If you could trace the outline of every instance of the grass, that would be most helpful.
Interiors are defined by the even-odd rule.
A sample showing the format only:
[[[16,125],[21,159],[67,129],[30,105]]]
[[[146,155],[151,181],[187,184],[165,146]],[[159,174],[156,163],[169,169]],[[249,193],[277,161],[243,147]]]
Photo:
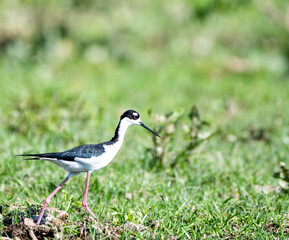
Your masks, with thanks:
[[[47,162],[23,161],[13,155],[25,152],[45,152],[69,149],[79,144],[98,142],[111,137],[120,113],[127,108],[135,108],[141,112],[143,121],[153,128],[158,126],[150,120],[146,111],[150,106],[154,112],[163,113],[171,109],[163,103],[169,95],[171,85],[177,84],[182,91],[174,91],[174,99],[179,99],[183,104],[174,103],[188,112],[190,103],[198,104],[202,117],[210,122],[209,130],[221,129],[218,134],[195,149],[187,162],[180,163],[172,169],[151,169],[143,168],[144,154],[145,148],[152,146],[151,136],[137,127],[129,129],[123,148],[110,166],[92,174],[88,201],[91,208],[101,221],[112,219],[117,224],[130,221],[146,225],[148,221],[160,221],[159,227],[155,230],[160,239],[170,235],[181,239],[206,237],[211,238],[231,236],[237,238],[269,238],[273,235],[280,238],[287,236],[286,223],[288,207],[288,195],[284,192],[271,192],[267,194],[255,191],[255,185],[265,186],[269,185],[278,186],[278,180],[273,178],[273,173],[279,165],[279,161],[286,161],[288,126],[286,106],[288,83],[282,81],[262,80],[249,81],[241,78],[234,83],[232,79],[222,80],[217,83],[212,80],[192,84],[192,88],[206,88],[201,94],[182,96],[188,83],[175,80],[159,91],[159,101],[143,102],[141,96],[155,95],[150,86],[144,89],[139,97],[138,93],[131,95],[115,91],[123,84],[116,79],[110,86],[107,94],[98,95],[99,91],[94,82],[85,82],[82,88],[74,91],[70,81],[60,82],[53,80],[36,85],[33,81],[24,83],[19,80],[19,88],[11,87],[8,83],[3,81],[1,119],[2,156],[1,165],[1,206],[11,205],[22,206],[26,204],[42,203],[44,199],[65,177],[66,173]],[[80,220],[87,215],[80,206],[85,179],[84,174],[71,179],[60,193],[49,204],[68,211],[71,221]],[[250,127],[254,129],[263,128],[269,141],[253,139],[250,132]],[[16,75],[29,79],[38,69],[39,65],[22,75],[27,69],[21,69]],[[280,228],[279,232],[269,231],[269,226],[275,222]],[[118,105],[113,98],[110,105],[105,104],[110,94],[120,101]],[[138,84],[146,84],[146,79],[139,77]],[[139,90],[132,80],[132,89]],[[132,194],[132,200],[126,197],[127,192]],[[100,100],[100,96],[104,97],[104,104]]]
[[[274,30],[274,23],[260,15],[251,5],[241,6],[235,14],[229,9],[223,12],[222,7],[204,20],[191,19],[194,15],[176,16],[170,5],[163,2],[156,4],[150,2],[138,17],[125,4],[119,11],[130,11],[122,18],[112,17],[113,29],[109,33],[99,26],[97,34],[88,27],[82,35],[73,21],[66,40],[76,41],[74,48],[80,52],[63,60],[51,51],[64,39],[52,40],[36,53],[37,59],[26,59],[26,53],[19,44],[11,45],[0,60],[0,155],[0,204],[3,208],[2,219],[11,211],[12,206],[20,207],[40,204],[67,175],[64,171],[47,162],[33,161],[23,161],[14,155],[23,153],[59,151],[66,150],[81,144],[100,142],[111,138],[121,113],[127,109],[139,110],[144,123],[155,130],[161,124],[148,113],[163,115],[171,111],[188,113],[193,105],[197,106],[202,119],[210,123],[200,133],[217,131],[215,135],[197,146],[188,156],[174,166],[154,167],[147,164],[153,157],[145,152],[154,145],[150,133],[138,127],[129,127],[123,147],[110,165],[92,174],[88,196],[89,207],[98,217],[100,222],[110,221],[114,226],[121,227],[123,223],[131,222],[146,226],[157,225],[151,228],[157,239],[165,239],[172,235],[178,239],[224,238],[243,239],[287,239],[289,230],[287,221],[289,202],[288,191],[279,186],[279,180],[273,177],[281,161],[286,162],[288,153],[289,121],[288,104],[289,82],[285,70],[286,62],[276,44],[271,48],[261,44],[260,36],[271,35],[273,40],[278,37]],[[70,222],[83,221],[87,214],[81,205],[85,181],[85,173],[71,179],[49,204],[68,212]],[[184,125],[189,124],[187,119],[181,118],[173,135],[178,135],[177,142],[168,142],[166,151],[175,153],[189,141],[182,135]],[[101,39],[101,49],[109,51],[100,62],[92,59],[84,52],[101,51],[86,43],[95,38],[94,33]],[[122,239],[133,238],[143,239],[148,238],[148,231],[138,232],[135,236],[127,229],[122,234]],[[73,226],[62,226],[65,236],[79,236],[78,230]],[[115,36],[119,29],[124,30],[120,43],[127,51],[122,53],[115,42]],[[257,20],[250,24],[242,25],[243,12],[247,16],[254,16]],[[110,14],[97,16],[104,22],[114,13],[112,9],[104,9]],[[150,44],[146,36],[155,38],[156,45]],[[147,22],[154,27],[154,21],[158,22],[154,28],[145,27]],[[157,45],[163,36],[164,46]],[[233,30],[241,26],[236,37]],[[266,192],[267,186],[272,186],[274,190]],[[92,238],[107,239],[105,235]],[[79,24],[84,24],[86,19],[82,18]],[[150,10],[150,6],[154,6],[157,10]],[[135,15],[135,22],[129,19]],[[172,160],[167,154],[167,161]],[[165,8],[164,12],[156,11]],[[264,28],[263,19],[267,24]]]

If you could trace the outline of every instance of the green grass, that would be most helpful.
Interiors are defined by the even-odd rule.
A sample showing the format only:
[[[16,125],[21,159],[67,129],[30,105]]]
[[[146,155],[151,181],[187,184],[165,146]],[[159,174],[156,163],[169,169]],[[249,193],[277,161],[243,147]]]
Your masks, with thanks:
[[[273,178],[273,173],[279,165],[279,161],[286,161],[288,146],[285,140],[288,135],[288,111],[286,111],[288,98],[288,82],[265,79],[252,81],[245,78],[218,80],[205,80],[197,82],[173,80],[158,90],[150,86],[147,80],[140,76],[138,82],[126,80],[132,86],[126,91],[119,91],[123,82],[113,78],[108,82],[99,84],[108,88],[102,94],[96,82],[85,79],[82,87],[74,89],[73,81],[67,80],[64,74],[71,75],[70,71],[66,70],[61,73],[62,83],[52,78],[48,81],[31,79],[39,70],[39,65],[28,70],[19,66],[19,72],[15,72],[17,84],[3,81],[2,95],[1,124],[1,199],[2,204],[15,204],[20,207],[27,201],[31,203],[42,203],[47,195],[67,176],[64,171],[47,162],[23,161],[13,155],[18,153],[60,151],[85,143],[96,143],[110,138],[117,123],[119,114],[127,108],[133,108],[139,110],[145,123],[153,128],[157,127],[146,112],[148,108],[162,114],[177,108],[188,111],[192,103],[198,105],[202,118],[210,122],[210,130],[220,128],[221,132],[195,149],[188,162],[181,163],[172,169],[149,170],[142,164],[145,147],[152,147],[151,136],[147,132],[134,126],[129,129],[123,147],[111,165],[92,174],[88,200],[90,206],[101,221],[112,219],[119,225],[123,220],[145,225],[149,220],[160,221],[159,227],[155,230],[160,238],[164,238],[167,234],[186,239],[188,234],[193,239],[202,237],[223,238],[229,235],[240,238],[246,237],[251,238],[270,237],[273,233],[265,229],[269,224],[276,223],[284,226],[274,235],[281,238],[287,234],[284,230],[288,208],[288,195],[284,192],[256,193],[253,187],[257,185],[278,185],[278,180]],[[68,211],[71,221],[80,220],[88,214],[80,206],[85,180],[85,174],[72,178],[63,189],[54,197],[49,205]],[[250,140],[249,126],[265,129],[269,142]],[[162,78],[155,74],[154,86],[161,85]],[[134,199],[130,200],[125,197],[126,193],[132,193]],[[122,79],[123,69],[114,69],[120,72],[118,76]],[[151,100],[147,99],[143,102],[142,96],[151,96]],[[179,87],[178,91],[172,90],[174,83]],[[21,83],[21,78],[27,79],[26,83]],[[139,94],[142,85],[146,85]],[[192,94],[183,94],[191,90]],[[129,71],[126,78],[131,78]],[[7,70],[3,66],[2,73]],[[72,65],[67,69],[76,67]],[[176,101],[169,100],[173,97]]]
[[[123,147],[110,165],[92,174],[88,196],[88,205],[101,222],[110,221],[116,226],[129,222],[146,225],[152,222],[159,222],[159,226],[153,229],[158,239],[165,239],[169,235],[182,239],[218,238],[249,239],[288,238],[288,220],[289,197],[285,189],[265,193],[256,190],[258,186],[279,186],[279,180],[272,178],[281,161],[287,162],[289,130],[289,80],[286,74],[286,63],[281,47],[276,42],[281,30],[275,33],[274,23],[267,19],[250,5],[241,6],[236,13],[229,9],[225,11],[220,7],[206,19],[196,19],[193,11],[179,20],[169,4],[149,1],[139,15],[125,4],[119,11],[130,11],[123,18],[113,17],[111,32],[100,26],[115,12],[111,8],[103,10],[108,14],[97,15],[99,27],[83,27],[83,33],[79,32],[77,22],[72,21],[67,40],[71,39],[77,53],[63,60],[53,53],[54,47],[62,41],[48,31],[50,38],[35,55],[37,59],[30,59],[22,45],[12,44],[0,59],[0,203],[3,207],[3,216],[12,210],[8,207],[14,205],[19,208],[33,204],[40,204],[66,176],[65,172],[49,162],[24,161],[14,155],[23,153],[63,151],[81,144],[100,142],[111,138],[121,113],[127,109],[134,109],[140,112],[143,122],[154,130],[160,123],[150,118],[149,109],[154,114],[165,114],[172,111],[183,111],[187,114],[193,105],[197,105],[202,119],[210,123],[205,130],[218,133],[194,149],[187,160],[179,162],[175,167],[148,168],[146,149],[153,146],[150,133],[138,127],[129,127]],[[68,212],[70,221],[82,220],[87,214],[81,205],[85,182],[85,173],[71,179],[49,204]],[[94,62],[82,52],[93,51],[89,43],[91,39],[108,52],[105,59],[100,62]],[[179,134],[178,142],[170,145],[172,153],[188,142],[180,133],[184,123],[180,121],[180,126],[175,134]],[[271,49],[259,38],[269,35],[275,44]],[[256,18],[251,24],[243,24],[243,15]],[[77,235],[77,230],[66,225],[64,232]],[[198,39],[206,43],[203,47],[209,49],[199,52]],[[149,238],[146,232],[136,234],[139,239]],[[122,238],[133,238],[129,231],[124,231]],[[259,138],[255,136],[260,130],[265,134]],[[116,41],[120,29],[123,37]],[[127,193],[132,193],[132,200],[126,197]],[[79,25],[87,23],[82,17]],[[149,42],[150,37],[154,39],[156,45]],[[235,36],[235,28],[240,29]]]

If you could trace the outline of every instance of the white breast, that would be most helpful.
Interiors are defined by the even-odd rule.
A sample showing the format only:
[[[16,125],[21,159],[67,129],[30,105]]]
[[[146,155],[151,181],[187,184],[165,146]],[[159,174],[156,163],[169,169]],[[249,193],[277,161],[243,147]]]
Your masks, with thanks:
[[[118,131],[118,139],[115,143],[111,144],[105,144],[105,142],[103,146],[105,150],[105,151],[102,155],[94,157],[89,158],[75,158],[74,161],[69,161],[53,159],[41,158],[41,159],[50,161],[56,164],[67,171],[74,174],[82,172],[92,172],[100,169],[108,165],[113,159],[121,147],[121,146],[123,142],[125,133],[128,127],[132,124],[128,119],[124,118],[120,123],[120,125]]]
[[[104,145],[105,151],[102,155],[95,157],[89,158],[91,159],[83,158],[75,158],[75,162],[81,165],[81,168],[85,171],[95,171],[100,169],[108,165],[113,159],[119,150],[121,146],[121,144],[122,143],[118,142],[117,143],[109,145]]]
[[[88,172],[92,172],[100,169],[104,167],[110,163],[113,159],[119,150],[121,146],[121,142],[117,142],[117,143],[109,145],[104,145],[105,151],[102,155],[96,157],[86,158],[77,158],[76,157],[74,161],[69,161],[53,159],[42,158],[43,160],[47,160],[52,162],[56,164],[67,171],[73,173]]]

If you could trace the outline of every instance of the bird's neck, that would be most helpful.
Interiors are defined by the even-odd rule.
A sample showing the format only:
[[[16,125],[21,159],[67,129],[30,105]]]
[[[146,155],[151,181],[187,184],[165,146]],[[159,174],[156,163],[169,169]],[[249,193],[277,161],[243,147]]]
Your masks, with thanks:
[[[130,125],[130,123],[126,121],[120,121],[118,124],[117,128],[116,128],[114,137],[110,140],[113,141],[118,141],[122,142],[123,140],[127,129]]]

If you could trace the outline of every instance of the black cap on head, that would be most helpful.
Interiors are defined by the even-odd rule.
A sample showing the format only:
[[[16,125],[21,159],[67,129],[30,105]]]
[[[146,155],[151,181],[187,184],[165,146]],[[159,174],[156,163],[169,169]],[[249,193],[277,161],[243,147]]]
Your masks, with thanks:
[[[139,119],[140,116],[139,113],[133,110],[129,110],[125,111],[121,116],[120,119],[122,119],[126,117],[130,119],[134,119],[135,120]]]
[[[120,118],[121,120],[126,117],[133,120],[138,120],[140,117],[139,113],[133,110],[128,110],[122,114]],[[146,125],[139,121],[137,121],[138,124],[152,133],[159,137],[160,137],[159,135],[146,126]]]

